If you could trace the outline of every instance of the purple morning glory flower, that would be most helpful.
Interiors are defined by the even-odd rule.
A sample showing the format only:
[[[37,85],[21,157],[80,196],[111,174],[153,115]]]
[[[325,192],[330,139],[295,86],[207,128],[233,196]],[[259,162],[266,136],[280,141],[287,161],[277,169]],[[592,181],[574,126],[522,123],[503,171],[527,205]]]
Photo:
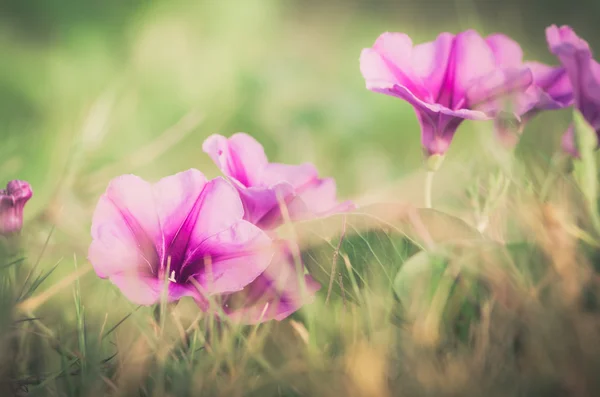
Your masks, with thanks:
[[[533,82],[525,91],[518,92],[510,97],[505,110],[501,110],[495,120],[496,131],[500,139],[508,146],[513,146],[517,143],[518,137],[523,130],[525,124],[541,111],[561,109],[572,105],[573,101],[572,87],[565,69],[559,66],[555,67],[536,62],[522,62],[523,54],[518,43],[502,34],[494,34],[487,37],[486,41],[492,49],[499,66],[509,68],[519,68],[526,67],[532,72]]]
[[[587,42],[576,35],[572,28],[568,26],[559,27],[552,25],[546,29],[546,36],[550,51],[559,59],[567,74],[572,86],[575,107],[579,110],[587,122],[600,134],[600,64],[594,60],[592,52]],[[563,149],[576,156],[578,155],[574,139],[574,131],[571,126],[563,137]]]
[[[24,207],[33,194],[30,184],[24,181],[18,180],[13,180],[8,183],[5,189],[0,190],[0,234],[5,235],[19,232],[21,230],[23,222],[23,213]]]
[[[207,297],[240,291],[259,276],[269,266],[273,253],[272,241],[262,230],[243,219],[244,211],[242,203],[236,190],[223,177],[208,181],[201,172],[191,169],[151,184],[134,175],[124,175],[113,179],[97,204],[92,221],[92,242],[89,248],[88,257],[98,275],[103,278],[109,278],[129,300],[137,304],[150,305],[159,302],[162,292],[166,292],[167,300],[172,301],[191,295],[203,308]],[[167,292],[163,288],[166,282]]]
[[[213,160],[239,191],[245,210],[245,219],[265,230],[273,229],[284,222],[281,204],[285,205],[291,221],[320,216],[325,216],[332,213],[352,210],[355,206],[349,201],[341,203],[337,202],[335,181],[331,178],[319,178],[317,170],[312,164],[291,165],[269,162],[261,145],[252,137],[244,133],[237,133],[228,138],[221,135],[213,135],[204,140],[203,149]]]
[[[492,36],[486,40],[473,30],[468,30],[458,34],[442,33],[432,42],[414,45],[408,35],[400,33],[383,33],[371,48],[363,49],[360,59],[360,67],[368,89],[405,100],[413,106],[421,126],[421,141],[427,155],[444,155],[458,127],[464,119],[477,120],[494,119],[502,109],[504,100],[523,92],[531,85],[533,78],[531,71],[514,59],[520,55],[520,48],[509,51],[503,46],[509,39],[499,35]]]

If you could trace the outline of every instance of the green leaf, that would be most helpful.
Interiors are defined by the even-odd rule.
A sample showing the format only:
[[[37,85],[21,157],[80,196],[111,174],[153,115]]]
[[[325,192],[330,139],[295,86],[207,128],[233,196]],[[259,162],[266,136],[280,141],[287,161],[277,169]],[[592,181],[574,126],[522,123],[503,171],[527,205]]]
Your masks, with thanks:
[[[414,318],[426,310],[430,303],[446,268],[447,260],[442,254],[425,251],[420,251],[406,261],[396,275],[393,286],[396,295],[404,307],[406,315],[410,318]]]
[[[443,331],[452,331],[456,337],[466,342],[468,338],[470,325],[477,320],[481,302],[481,295],[485,288],[478,277],[476,272],[471,272],[460,266],[461,255],[456,256],[451,249],[437,252],[430,252],[422,251],[409,259],[400,270],[396,276],[394,283],[394,290],[403,307],[404,318],[433,337],[432,341],[436,342]]]
[[[578,110],[574,110],[573,116],[575,141],[580,157],[580,161],[575,161],[574,166],[574,172],[575,178],[588,204],[589,209],[592,221],[596,230],[600,235],[600,218],[597,207],[598,189],[598,173],[595,152],[598,146],[598,140],[596,132],[593,127],[589,124]]]
[[[301,258],[312,277],[322,285],[322,290],[329,296],[333,293],[356,302],[361,300],[361,291],[379,283],[391,289],[399,269],[407,259],[420,250],[432,250],[442,244],[481,241],[482,235],[458,218],[430,209],[417,209],[395,204],[378,204],[363,208],[353,213],[331,215],[325,218],[293,224],[292,236],[284,235],[289,225],[285,225],[279,231],[283,238],[294,238],[299,244]]]

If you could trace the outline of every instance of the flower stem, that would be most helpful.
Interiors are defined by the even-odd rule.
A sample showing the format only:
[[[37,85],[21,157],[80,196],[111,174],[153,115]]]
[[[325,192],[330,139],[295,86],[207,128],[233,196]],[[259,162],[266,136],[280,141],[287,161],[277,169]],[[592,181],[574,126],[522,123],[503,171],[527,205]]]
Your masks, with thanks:
[[[429,170],[426,172],[425,181],[425,207],[428,208],[432,208],[432,194],[433,180],[435,173],[435,171]]]
[[[440,154],[435,154],[431,155],[428,155],[425,162],[426,169],[425,184],[425,208],[432,208],[432,194],[433,180],[435,173],[439,168],[444,159],[444,156]]]

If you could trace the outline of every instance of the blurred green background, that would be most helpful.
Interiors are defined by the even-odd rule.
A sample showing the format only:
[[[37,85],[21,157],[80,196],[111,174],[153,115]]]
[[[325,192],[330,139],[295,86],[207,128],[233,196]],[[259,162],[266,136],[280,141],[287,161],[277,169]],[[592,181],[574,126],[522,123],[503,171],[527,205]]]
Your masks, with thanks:
[[[3,0],[0,4],[0,180],[25,179],[32,183],[35,195],[25,209],[32,255],[38,255],[52,225],[57,228],[45,256],[48,263],[78,255],[78,262],[85,262],[91,216],[95,203],[111,178],[124,173],[133,173],[152,180],[195,166],[211,177],[218,172],[200,147],[204,139],[213,132],[229,135],[239,131],[250,133],[263,143],[271,160],[292,163],[314,161],[323,176],[335,176],[342,197],[357,198],[377,192],[420,169],[422,162],[418,126],[411,107],[400,100],[366,91],[357,60],[362,48],[370,46],[382,31],[407,32],[418,42],[431,40],[441,32],[476,28],[483,34],[501,31],[520,41],[528,58],[557,63],[547,51],[543,29],[550,24],[569,24],[598,49],[600,3],[596,0],[566,1],[544,0],[478,0],[332,1],[298,0],[191,1],[91,0]],[[483,146],[475,146],[492,138],[489,123],[464,123],[448,155],[456,164],[468,166]],[[549,141],[553,144],[568,125],[568,112],[541,116],[524,138],[535,145]],[[437,184],[452,184],[455,177],[439,177]],[[414,193],[405,187],[405,196],[392,197],[401,200]],[[543,133],[554,138],[539,140]]]

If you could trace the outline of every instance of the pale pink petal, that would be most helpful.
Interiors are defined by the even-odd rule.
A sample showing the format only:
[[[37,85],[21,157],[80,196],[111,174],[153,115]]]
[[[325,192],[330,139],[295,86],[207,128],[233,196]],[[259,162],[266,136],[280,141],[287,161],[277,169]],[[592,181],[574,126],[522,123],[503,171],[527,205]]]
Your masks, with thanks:
[[[261,185],[268,187],[273,186],[282,182],[288,183],[296,189],[300,188],[305,185],[310,183],[318,177],[318,173],[315,167],[311,164],[307,163],[299,165],[293,165],[277,163],[269,163],[264,169],[261,179]]]
[[[156,209],[165,238],[167,242],[171,241],[173,237],[180,229],[183,223],[189,216],[207,182],[205,176],[199,171],[195,169],[191,169],[162,179],[153,185],[153,190]]]
[[[247,287],[248,291],[244,290],[233,294],[242,295],[241,297],[232,296],[228,299],[234,300],[243,298],[250,301],[244,305],[238,306],[225,306],[224,311],[232,321],[249,325],[261,323],[272,320],[281,321],[300,309],[303,306],[314,302],[316,292],[321,289],[321,285],[315,281],[312,277],[307,275],[301,277],[302,286],[297,282],[282,286],[270,286],[268,290],[258,290],[266,287],[264,285],[268,283],[265,276],[262,275]],[[247,294],[253,298],[243,296]],[[305,291],[304,296],[300,291]]]
[[[160,269],[157,275],[162,276],[169,262],[172,264],[171,269],[175,269],[184,258],[190,234],[198,217],[201,204],[202,192],[207,183],[205,176],[199,170],[191,169],[162,179],[153,186],[153,191],[156,209],[160,222],[163,234],[162,249],[163,255],[160,260]]]
[[[149,263],[130,234],[123,232],[123,228],[115,224],[106,223],[96,228],[95,236],[88,250],[88,259],[99,277],[105,278],[116,273],[126,271],[133,271],[142,273],[151,274],[155,271],[153,263]]]
[[[262,146],[252,137],[244,133],[238,133],[233,135],[229,139],[220,135],[211,135],[203,142],[203,151],[209,155],[225,175],[229,177],[234,178],[246,187],[253,186],[259,183],[261,173],[263,168],[268,162]]]
[[[238,193],[235,188],[224,179],[219,177],[207,182],[198,199],[199,206],[196,220],[188,232],[190,235],[189,246],[194,247],[198,245],[208,238],[217,234],[231,227],[244,216],[244,209]]]
[[[412,67],[415,72],[422,80],[431,95],[431,99],[434,100],[439,96],[447,71],[449,59],[453,45],[454,39],[454,35],[449,33],[441,33],[434,42],[429,42],[417,45],[413,48],[412,55]]]
[[[396,85],[401,84],[406,81],[399,81],[378,52],[371,48],[367,48],[362,50],[360,58],[360,70],[365,80],[367,89],[377,89],[390,88]]]
[[[441,95],[437,102],[446,106],[452,109],[456,109],[465,106],[465,98],[467,90],[472,86],[473,82],[477,81],[495,71],[496,67],[496,63],[493,52],[483,38],[475,30],[467,30],[456,35],[453,49],[446,76],[446,79],[441,90]]]
[[[262,187],[253,187],[241,189],[239,192],[244,206],[244,219],[264,229],[270,229],[273,224],[281,221],[282,217],[280,207],[282,203],[288,205],[295,195],[293,186],[288,183],[279,183],[268,188]]]
[[[329,211],[338,206],[336,182],[333,178],[323,178],[315,181],[308,186],[299,193],[299,197],[306,205],[309,212],[316,214],[321,214]]]
[[[89,258],[96,271],[101,277],[105,277],[120,269],[136,268],[148,273],[155,272],[161,253],[162,237],[157,215],[153,203],[151,185],[140,179],[131,175],[126,175],[112,180],[107,190],[100,198],[93,215],[91,233],[94,241],[89,250]],[[114,252],[114,259],[110,254]]]
[[[568,75],[573,90],[574,104],[579,109],[586,120],[598,131],[600,131],[600,65],[592,57],[592,53],[587,42],[577,36],[573,30],[567,26],[558,27],[554,25],[546,29],[546,36],[551,52],[559,58]]]
[[[571,27],[564,25],[560,27],[551,24],[546,30],[546,38],[551,52],[558,56],[560,54],[571,54],[578,51],[587,52],[591,53],[589,45],[586,41],[578,36]]]
[[[411,62],[413,43],[411,38],[407,34],[399,33],[385,32],[378,37],[373,46],[373,49],[384,56],[399,69],[411,70]]]
[[[504,68],[520,68],[522,65],[523,52],[519,44],[507,36],[502,34],[497,33],[489,36],[485,39],[486,43],[488,44],[492,51],[496,60],[497,65]]]
[[[573,30],[567,26],[558,27],[553,25],[546,29],[546,37],[551,52],[559,58],[568,75],[573,88],[574,100],[577,107],[586,102],[584,91],[586,83],[589,83],[590,67],[593,61],[591,51],[587,42],[577,36]]]
[[[412,41],[407,35],[399,33],[383,33],[376,41],[372,49],[366,49],[361,53],[360,64],[361,71],[367,83],[367,88],[397,85],[404,86],[415,95],[424,100],[428,100],[431,96],[421,79],[412,68]]]
[[[144,232],[154,241],[160,241],[161,235],[160,224],[154,204],[152,186],[151,184],[134,175],[123,175],[112,180],[109,185],[105,194],[106,198],[118,209],[126,220],[135,219]]]
[[[531,69],[534,80],[534,86],[539,87],[542,93],[540,98],[539,103],[536,107],[540,109],[558,109],[563,107],[570,106],[573,102],[573,92],[571,83],[565,69],[561,67],[555,67],[536,62],[526,62],[525,66]]]
[[[467,102],[471,108],[482,110],[489,114],[497,114],[502,110],[506,110],[513,111],[519,94],[523,93],[533,82],[533,77],[530,69],[526,67],[518,69],[497,69],[490,73],[473,82],[466,92]]]
[[[268,268],[255,280],[241,291],[228,295],[223,302],[223,310],[232,321],[248,324],[254,324],[274,319],[280,321],[287,317],[305,305],[313,302],[317,292],[322,286],[309,276],[304,274],[304,267],[300,264],[299,269],[293,257],[286,248],[277,252]]]
[[[190,250],[181,272],[187,277],[192,276],[202,287],[205,294],[218,294],[239,291],[259,276],[268,266],[274,253],[271,239],[259,228],[246,221],[238,221],[227,229],[206,239],[198,246]]]
[[[421,141],[425,150],[429,155],[438,154],[444,154],[448,149],[455,132],[464,119],[477,120],[488,120],[493,118],[493,115],[489,115],[485,112],[478,110],[463,109],[453,110],[436,103],[428,103],[421,100],[415,96],[403,86],[396,86],[390,89],[374,89],[373,91],[382,93],[404,99],[414,107],[417,118],[421,127]]]

